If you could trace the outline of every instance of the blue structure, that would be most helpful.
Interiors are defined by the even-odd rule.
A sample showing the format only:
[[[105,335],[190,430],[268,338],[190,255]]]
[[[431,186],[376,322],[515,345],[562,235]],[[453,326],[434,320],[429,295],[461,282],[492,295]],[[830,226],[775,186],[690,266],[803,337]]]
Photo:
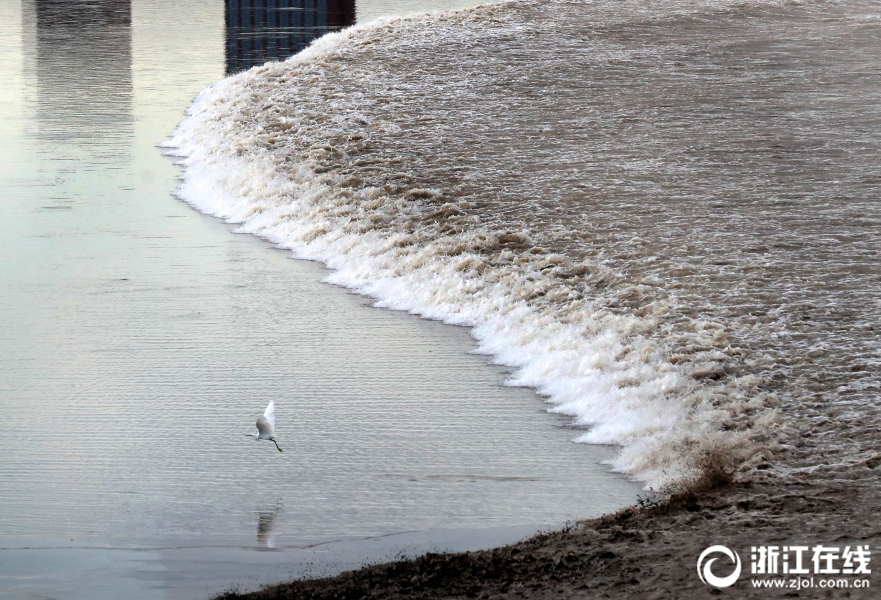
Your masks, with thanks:
[[[231,74],[245,70],[268,61],[283,60],[305,48],[313,40],[331,31],[336,31],[355,23],[355,0],[226,0],[226,73]]]

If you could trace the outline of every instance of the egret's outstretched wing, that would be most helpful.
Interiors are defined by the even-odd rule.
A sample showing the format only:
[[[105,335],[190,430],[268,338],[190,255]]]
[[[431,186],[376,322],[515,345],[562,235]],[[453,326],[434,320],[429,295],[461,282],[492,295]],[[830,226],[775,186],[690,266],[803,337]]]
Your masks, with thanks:
[[[264,414],[265,418],[274,430],[275,424],[275,414],[274,401],[270,401],[268,405]]]
[[[258,436],[262,439],[268,439],[274,436],[274,428],[267,418],[264,416],[260,416],[256,422],[256,426],[259,432]]]

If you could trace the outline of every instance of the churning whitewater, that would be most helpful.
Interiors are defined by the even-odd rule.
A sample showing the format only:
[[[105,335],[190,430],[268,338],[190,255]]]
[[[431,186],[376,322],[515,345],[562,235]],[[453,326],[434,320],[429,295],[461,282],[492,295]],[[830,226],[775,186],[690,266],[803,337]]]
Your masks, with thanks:
[[[186,166],[179,195],[193,206],[333,269],[329,280],[374,297],[380,305],[472,327],[481,352],[516,370],[510,384],[536,387],[557,412],[574,417],[581,442],[621,446],[613,467],[657,488],[697,483],[708,471],[739,469],[743,477],[800,477],[821,470],[868,464],[877,457],[878,337],[879,180],[877,166],[881,97],[879,20],[871,4],[524,1],[451,13],[377,21],[326,36],[287,61],[258,67],[215,84],[198,97],[167,146]]]

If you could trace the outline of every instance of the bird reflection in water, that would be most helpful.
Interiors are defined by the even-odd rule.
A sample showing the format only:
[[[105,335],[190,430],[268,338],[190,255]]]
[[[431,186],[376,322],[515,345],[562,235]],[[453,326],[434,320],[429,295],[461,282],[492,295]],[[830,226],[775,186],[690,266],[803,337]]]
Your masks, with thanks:
[[[281,505],[279,502],[274,508],[268,511],[258,512],[257,537],[257,542],[258,546],[271,549],[276,549],[276,539],[275,531],[276,521],[281,509]]]
[[[302,50],[313,40],[329,32],[340,30],[355,23],[355,0],[226,0],[226,74],[230,75],[270,61],[283,60]]]

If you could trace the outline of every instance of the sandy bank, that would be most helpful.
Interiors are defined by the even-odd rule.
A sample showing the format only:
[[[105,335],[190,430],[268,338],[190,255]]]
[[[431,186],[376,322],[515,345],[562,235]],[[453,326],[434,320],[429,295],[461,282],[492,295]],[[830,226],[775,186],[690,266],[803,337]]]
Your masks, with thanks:
[[[735,598],[815,597],[820,598],[877,598],[878,591],[874,575],[869,575],[870,589],[802,590],[753,589],[748,575],[750,546],[794,543],[836,545],[868,544],[876,551],[881,537],[881,494],[875,486],[841,483],[786,485],[737,483],[703,495],[687,495],[660,506],[628,509],[611,516],[584,522],[569,530],[540,535],[518,544],[487,551],[458,554],[431,554],[417,559],[369,567],[331,578],[289,583],[246,594],[227,593],[221,599],[247,598],[251,599],[466,598],[596,598],[685,599],[717,596]],[[706,547],[721,543],[737,551],[744,560],[744,574],[734,586],[721,590],[702,584],[696,572],[696,559]]]

